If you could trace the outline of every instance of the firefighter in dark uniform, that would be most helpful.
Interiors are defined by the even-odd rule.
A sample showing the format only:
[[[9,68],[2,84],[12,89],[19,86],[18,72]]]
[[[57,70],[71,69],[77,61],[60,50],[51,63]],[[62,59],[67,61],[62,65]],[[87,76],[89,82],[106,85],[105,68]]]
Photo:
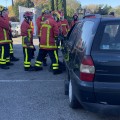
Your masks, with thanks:
[[[0,6],[0,68],[4,69],[8,69],[10,68],[6,65],[10,65],[9,49],[9,45],[11,42],[11,40],[9,38],[9,23],[5,18],[6,12],[6,8],[4,6]]]
[[[34,48],[33,41],[33,34],[32,29],[30,25],[31,20],[32,22],[33,17],[33,13],[32,12],[28,12],[28,11],[24,13],[23,17],[25,18],[21,25],[21,29],[22,41],[23,50],[24,58],[24,70],[27,71],[34,71],[34,69],[31,65],[31,62],[32,54],[31,54]]]
[[[19,59],[14,56],[13,44],[12,35],[11,25],[8,15],[9,13],[7,8],[5,9],[6,13],[5,18],[9,23],[9,38],[11,41],[10,45],[9,43],[10,51],[10,61],[19,61]]]
[[[44,13],[44,20],[45,21],[41,22],[40,31],[40,46],[39,53],[37,59],[35,63],[35,70],[38,71],[43,69],[42,67],[42,63],[44,58],[44,54],[45,56],[47,52],[48,53],[50,57],[52,64],[53,75],[54,74],[59,74],[63,72],[59,69],[58,56],[56,51],[57,49],[56,41],[58,37],[59,33],[58,27],[56,22],[51,16],[51,15],[50,11],[46,10]]]
[[[38,34],[39,42],[40,44],[40,32],[41,22],[44,21],[44,13],[45,9],[44,12],[42,9],[42,15],[39,16],[36,21]],[[47,56],[46,54],[43,60],[43,66],[47,66]]]
[[[70,27],[71,29],[74,25],[75,24],[78,22],[78,14],[76,13],[74,13],[73,18],[73,20],[70,25]]]

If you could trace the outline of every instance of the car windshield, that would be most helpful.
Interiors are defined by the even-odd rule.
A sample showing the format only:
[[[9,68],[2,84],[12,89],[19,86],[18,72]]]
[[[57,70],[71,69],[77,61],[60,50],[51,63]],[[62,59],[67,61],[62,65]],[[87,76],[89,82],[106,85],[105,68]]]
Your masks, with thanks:
[[[120,23],[111,23],[113,24],[108,24],[104,25],[104,30],[101,43],[100,45],[100,49],[105,50],[120,50]]]

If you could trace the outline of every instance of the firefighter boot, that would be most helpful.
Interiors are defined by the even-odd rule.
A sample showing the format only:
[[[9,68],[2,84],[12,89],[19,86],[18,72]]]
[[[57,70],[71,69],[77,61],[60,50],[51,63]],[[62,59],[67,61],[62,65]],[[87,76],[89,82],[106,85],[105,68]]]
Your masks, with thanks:
[[[35,71],[34,67],[30,66],[32,67],[27,67],[29,68],[24,67],[24,70],[27,71]]]
[[[10,53],[10,61],[19,61],[19,58],[14,57],[13,53]]]
[[[15,65],[13,63],[9,62],[6,63],[7,66],[10,66]]]
[[[63,71],[59,69],[57,70],[53,70],[53,74],[55,75],[63,73],[61,72]]]
[[[0,68],[3,69],[9,69],[9,67],[5,65],[0,65]]]
[[[40,71],[44,69],[42,67],[38,67],[36,66],[34,67],[35,71]]]

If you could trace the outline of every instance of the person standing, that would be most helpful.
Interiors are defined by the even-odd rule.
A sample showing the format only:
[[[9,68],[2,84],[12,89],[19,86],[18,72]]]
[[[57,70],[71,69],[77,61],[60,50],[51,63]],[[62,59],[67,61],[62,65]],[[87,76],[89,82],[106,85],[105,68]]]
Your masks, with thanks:
[[[5,15],[5,19],[8,21],[9,25],[9,38],[11,41],[9,45],[10,49],[10,61],[19,61],[19,59],[14,56],[13,44],[12,35],[11,24],[8,16],[9,12],[7,8],[5,8],[6,14]]]
[[[39,42],[40,44],[40,32],[41,24],[44,20],[44,11],[42,11],[42,15],[39,16],[36,21],[38,34]],[[43,60],[43,66],[47,66],[47,54],[46,54]]]
[[[35,70],[38,71],[42,70],[43,69],[42,66],[43,60],[46,54],[49,54],[52,64],[53,75],[54,74],[59,74],[63,72],[59,69],[58,56],[56,51],[57,49],[56,41],[58,37],[59,33],[58,27],[56,22],[51,16],[51,12],[47,10],[44,13],[44,21],[41,22],[40,33],[40,47],[38,56],[35,63]]]
[[[33,41],[33,34],[32,29],[30,25],[31,20],[32,22],[33,17],[33,13],[28,11],[26,12],[25,12],[23,16],[24,18],[24,20],[21,25],[21,29],[22,41],[23,50],[24,58],[24,70],[27,71],[34,71],[34,69],[31,65],[31,60],[33,55],[32,54],[34,48]]]
[[[70,27],[71,29],[74,25],[74,24],[78,22],[78,16],[76,12],[73,16],[73,21],[71,23]]]
[[[60,16],[61,23],[61,27],[62,35],[65,37],[67,37],[67,35],[70,29],[67,19],[64,18],[64,15],[61,11],[61,18]]]
[[[6,12],[6,8],[5,7],[0,5],[0,68],[4,69],[8,69],[10,68],[6,65],[10,65],[9,49],[9,45],[11,42],[11,40],[9,40],[9,29],[10,31],[9,27],[9,23],[5,18]]]

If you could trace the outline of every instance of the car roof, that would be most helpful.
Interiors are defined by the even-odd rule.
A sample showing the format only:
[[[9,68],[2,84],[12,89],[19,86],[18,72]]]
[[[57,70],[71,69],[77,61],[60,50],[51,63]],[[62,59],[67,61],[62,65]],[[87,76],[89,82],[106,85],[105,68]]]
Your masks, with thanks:
[[[98,20],[102,22],[105,21],[120,21],[120,17],[115,17],[111,15],[107,15],[93,14],[89,14],[91,15],[87,15],[82,18],[84,19],[79,20],[79,22],[84,21],[85,21],[89,20],[94,21]]]

